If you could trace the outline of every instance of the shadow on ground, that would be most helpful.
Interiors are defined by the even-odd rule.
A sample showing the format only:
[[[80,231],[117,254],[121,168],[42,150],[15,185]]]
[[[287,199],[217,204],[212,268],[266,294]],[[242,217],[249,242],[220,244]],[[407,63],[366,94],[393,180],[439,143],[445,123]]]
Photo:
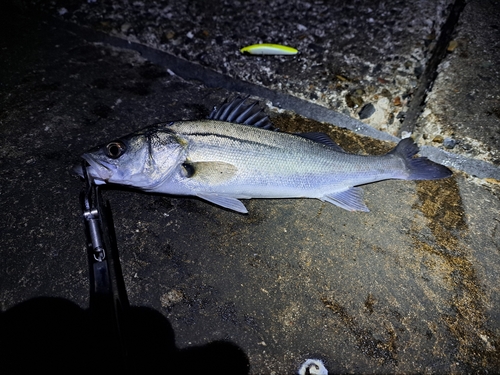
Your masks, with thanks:
[[[106,334],[107,330],[99,319],[70,301],[60,298],[40,297],[20,303],[0,315],[1,353],[0,367],[3,374],[22,374],[35,373],[46,370],[52,373],[170,373],[175,374],[182,373],[205,374],[228,373],[238,375],[249,374],[249,361],[244,352],[235,344],[225,341],[216,341],[203,345],[180,350],[175,345],[174,332],[169,322],[161,313],[146,307],[132,307],[125,317],[123,331],[123,340],[118,345]]]

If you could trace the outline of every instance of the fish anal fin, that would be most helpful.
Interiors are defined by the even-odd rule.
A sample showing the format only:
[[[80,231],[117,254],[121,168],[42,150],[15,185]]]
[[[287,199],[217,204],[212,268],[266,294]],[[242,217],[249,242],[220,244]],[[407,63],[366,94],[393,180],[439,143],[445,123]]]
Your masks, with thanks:
[[[235,198],[213,194],[196,194],[200,198],[206,200],[216,205],[221,206],[234,211],[242,213],[248,213],[246,208],[241,201]]]
[[[217,161],[205,161],[203,162],[185,162],[182,166],[185,177],[191,178],[203,183],[210,185],[219,185],[232,179],[236,175],[237,167],[229,163]]]
[[[346,190],[339,192],[328,194],[320,198],[321,200],[326,201],[333,204],[345,209],[349,211],[358,211],[369,212],[368,207],[364,204],[363,199],[363,192],[362,188],[357,187],[353,187]]]

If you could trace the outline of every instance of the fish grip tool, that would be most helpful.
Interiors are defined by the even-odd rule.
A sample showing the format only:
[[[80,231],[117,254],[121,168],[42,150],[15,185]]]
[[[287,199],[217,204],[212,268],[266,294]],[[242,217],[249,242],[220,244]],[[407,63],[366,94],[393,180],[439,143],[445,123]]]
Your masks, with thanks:
[[[88,164],[83,162],[82,167],[85,184],[80,196],[83,218],[87,240],[87,252],[89,268],[90,293],[89,306],[92,322],[97,334],[96,341],[105,338],[111,344],[107,346],[105,363],[113,364],[113,370],[122,367],[126,369],[127,350],[125,329],[127,321],[127,313],[130,308],[120,264],[111,210],[108,201],[104,202],[100,189],[94,182],[87,169]]]

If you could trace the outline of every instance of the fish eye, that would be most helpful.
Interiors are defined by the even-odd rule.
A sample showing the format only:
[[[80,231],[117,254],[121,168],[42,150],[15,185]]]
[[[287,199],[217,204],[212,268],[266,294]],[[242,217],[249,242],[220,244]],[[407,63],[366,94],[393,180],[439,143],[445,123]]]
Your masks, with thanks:
[[[118,141],[113,141],[106,145],[106,153],[108,157],[115,159],[119,158],[125,152],[126,148],[124,144],[122,142]]]

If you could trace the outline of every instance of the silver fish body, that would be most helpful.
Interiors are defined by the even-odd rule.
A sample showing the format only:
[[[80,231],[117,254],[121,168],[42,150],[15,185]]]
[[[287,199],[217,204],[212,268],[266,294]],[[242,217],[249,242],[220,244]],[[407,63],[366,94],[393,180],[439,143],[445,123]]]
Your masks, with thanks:
[[[237,199],[264,198],[315,198],[329,202],[348,210],[369,211],[362,199],[362,189],[355,186],[388,179],[435,179],[449,176],[451,172],[445,167],[423,158],[412,158],[419,150],[411,139],[402,140],[394,150],[383,156],[366,156],[345,153],[325,135],[309,134],[302,136],[268,130],[253,126],[210,119],[195,121],[182,121],[152,126],[84,154],[83,158],[90,164],[89,172],[98,183],[112,183],[131,186],[149,192],[196,196],[216,204],[246,214],[246,207]]]

